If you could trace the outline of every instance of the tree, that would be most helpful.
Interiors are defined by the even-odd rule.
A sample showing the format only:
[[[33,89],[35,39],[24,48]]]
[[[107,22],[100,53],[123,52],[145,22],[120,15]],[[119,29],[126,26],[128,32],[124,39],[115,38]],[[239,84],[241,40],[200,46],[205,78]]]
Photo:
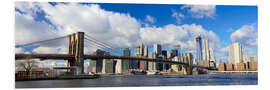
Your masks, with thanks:
[[[36,60],[32,60],[27,58],[27,59],[19,61],[20,62],[16,62],[16,67],[20,67],[23,68],[28,74],[33,68],[37,68],[39,66],[39,62]]]

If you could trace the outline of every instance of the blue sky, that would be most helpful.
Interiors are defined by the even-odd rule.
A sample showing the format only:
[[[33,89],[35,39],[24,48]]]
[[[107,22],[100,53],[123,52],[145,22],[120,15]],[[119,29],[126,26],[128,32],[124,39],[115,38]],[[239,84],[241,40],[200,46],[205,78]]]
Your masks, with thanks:
[[[227,43],[228,44],[224,44],[227,45],[231,43],[230,37],[231,33],[239,28],[244,25],[249,24],[257,23],[258,18],[258,10],[257,6],[242,6],[222,5],[217,5],[216,8],[216,17],[212,18],[205,18],[201,19],[191,18],[184,19],[182,20],[182,24],[199,24],[203,26],[204,26],[204,28],[208,30],[212,30],[218,35],[220,39]],[[160,27],[164,26],[168,24],[177,24],[177,23],[175,19],[171,17],[172,13],[172,10],[183,11],[183,13],[187,13],[187,11],[185,10],[180,10],[180,7],[184,5],[153,4],[114,4],[102,3],[104,4],[99,4],[102,8],[109,11],[113,11],[123,13],[127,13],[131,15],[131,16],[143,21],[146,17],[144,16],[149,15],[150,15],[156,18],[156,23],[152,24],[155,26]]]
[[[214,48],[215,56],[219,59],[228,57],[226,47],[234,42],[242,41],[243,47],[248,48],[249,55],[257,54],[258,38],[257,34],[258,10],[257,6],[240,6],[218,5],[195,5],[167,4],[121,4],[99,3],[51,3],[15,2],[15,40],[16,44],[21,44],[62,36],[78,31],[83,31],[101,41],[110,43],[117,48],[122,47],[136,47],[141,41],[147,45],[151,45],[155,43],[162,43],[165,49],[167,49],[172,45],[179,44],[184,52],[189,51],[194,51],[195,42],[194,37],[200,34],[210,40],[210,47]],[[16,48],[16,52],[41,53],[65,53],[66,45],[56,44],[59,45],[54,47],[44,46],[38,46],[22,48]],[[90,48],[85,52],[93,52],[94,48]]]

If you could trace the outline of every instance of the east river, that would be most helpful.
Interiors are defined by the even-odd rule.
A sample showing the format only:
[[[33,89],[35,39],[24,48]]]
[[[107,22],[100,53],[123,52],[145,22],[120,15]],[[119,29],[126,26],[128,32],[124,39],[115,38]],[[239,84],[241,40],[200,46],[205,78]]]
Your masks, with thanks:
[[[166,75],[139,75],[119,76],[114,76],[116,75],[110,76],[101,76],[100,78],[96,79],[84,79],[64,80],[49,80],[29,81],[16,81],[15,83],[15,87],[18,88],[58,88],[79,87],[119,87],[124,86],[122,87],[143,86],[195,86],[216,85],[257,85],[258,83],[258,78],[257,74],[252,74],[242,75],[230,74],[232,75],[225,74],[227,75],[192,75],[188,76]]]

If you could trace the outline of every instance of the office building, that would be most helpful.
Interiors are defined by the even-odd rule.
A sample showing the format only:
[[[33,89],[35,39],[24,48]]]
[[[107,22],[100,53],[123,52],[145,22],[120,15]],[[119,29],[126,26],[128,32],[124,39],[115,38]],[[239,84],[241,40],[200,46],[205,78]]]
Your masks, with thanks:
[[[128,60],[123,60],[122,63],[122,72],[125,73],[129,72],[129,69],[131,69],[130,66],[130,61]],[[125,48],[123,52],[125,53],[123,53],[125,57],[126,56],[131,56],[131,50],[129,48]]]
[[[209,44],[208,39],[203,39],[202,42],[202,48],[203,46],[202,50],[203,60],[210,61],[209,47]]]
[[[154,53],[156,53],[158,55],[162,54],[161,53],[162,48],[160,44],[154,44],[153,50],[154,48]]]
[[[122,60],[120,59],[115,59],[116,63],[115,68],[115,74],[121,74],[122,72]]]
[[[99,59],[101,60],[90,60],[89,63],[90,63],[88,68],[88,72],[98,73],[102,73],[103,61],[103,59]],[[97,50],[93,53],[93,55],[102,56],[105,54],[105,51],[103,51],[99,49]]]
[[[202,59],[202,40],[201,36],[197,36],[199,37],[196,37],[196,50],[197,60],[199,63]]]
[[[213,50],[213,48],[210,48],[210,66],[212,67],[216,67],[216,62]]]
[[[148,62],[148,71],[156,71],[157,70],[156,66],[156,62]],[[148,55],[148,58],[156,58],[156,54],[154,53],[152,53]]]
[[[235,43],[229,46],[229,58],[230,62],[234,64],[242,62],[242,48],[240,44],[239,43]]]
[[[250,57],[248,55],[247,51],[245,50],[243,54],[243,62],[246,62],[244,63],[249,62],[250,62]]]
[[[179,65],[175,64],[173,64],[172,63],[171,68],[173,71],[174,72],[178,72],[179,70]],[[176,61],[179,62],[179,58],[180,57],[176,56],[172,59],[172,61]]]
[[[175,56],[180,56],[177,54],[179,54],[177,49],[172,49],[171,52],[171,56],[170,54],[171,58],[174,58]],[[179,58],[180,58],[181,57],[179,57]]]

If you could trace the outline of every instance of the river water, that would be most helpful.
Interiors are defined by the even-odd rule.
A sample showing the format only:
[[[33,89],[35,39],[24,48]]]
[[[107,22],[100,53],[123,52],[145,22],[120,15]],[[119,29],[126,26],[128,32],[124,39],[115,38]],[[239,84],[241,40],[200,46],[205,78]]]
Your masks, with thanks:
[[[138,86],[195,86],[216,85],[257,85],[258,83],[258,78],[257,74],[250,74],[248,75],[198,75],[194,76],[192,75],[188,76],[170,75],[140,75],[120,76],[102,76],[101,78],[95,79],[84,79],[64,80],[49,80],[29,81],[16,81],[15,83],[15,87],[18,88],[57,88],[78,87],[118,87],[125,86],[123,87]]]

